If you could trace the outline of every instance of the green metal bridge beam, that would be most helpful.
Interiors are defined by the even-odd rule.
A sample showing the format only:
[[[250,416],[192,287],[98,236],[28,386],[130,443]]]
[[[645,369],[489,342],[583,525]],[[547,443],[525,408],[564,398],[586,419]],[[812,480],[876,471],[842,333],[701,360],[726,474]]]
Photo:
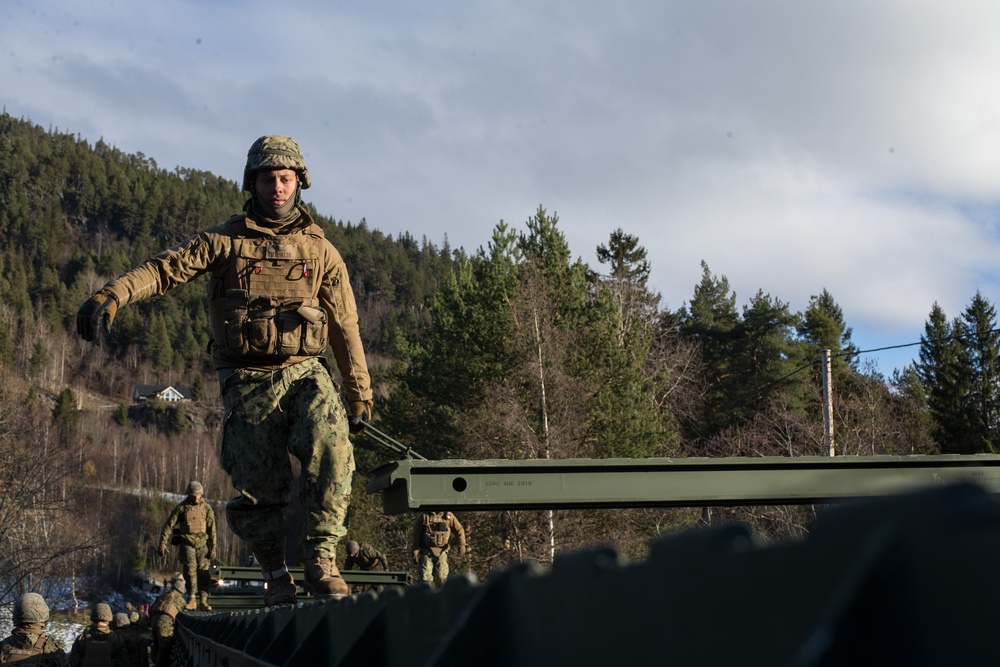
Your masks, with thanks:
[[[634,459],[481,460],[405,460],[390,462],[374,470],[366,491],[382,493],[384,513],[391,515],[418,510],[488,510],[765,505],[817,503],[855,497],[891,495],[929,486],[971,481],[995,494],[1000,493],[1000,455],[942,455],[938,456],[882,456]]]

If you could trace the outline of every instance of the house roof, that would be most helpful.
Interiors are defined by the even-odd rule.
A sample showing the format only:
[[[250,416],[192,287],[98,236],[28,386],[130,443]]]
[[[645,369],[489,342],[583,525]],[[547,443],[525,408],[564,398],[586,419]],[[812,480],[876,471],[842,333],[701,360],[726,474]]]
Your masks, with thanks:
[[[152,385],[143,384],[135,386],[133,397],[150,397],[168,390],[172,390],[179,394],[183,399],[192,400],[192,390],[188,387],[172,385]]]

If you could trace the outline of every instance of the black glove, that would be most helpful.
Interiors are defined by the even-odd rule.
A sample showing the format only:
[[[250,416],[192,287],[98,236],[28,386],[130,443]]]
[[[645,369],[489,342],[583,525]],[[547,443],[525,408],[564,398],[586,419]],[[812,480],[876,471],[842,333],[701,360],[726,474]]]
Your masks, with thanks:
[[[118,301],[111,293],[102,290],[98,292],[84,303],[78,312],[77,319],[77,331],[86,341],[94,341],[98,336],[98,327],[102,327],[106,334],[110,332],[112,323],[118,307]]]
[[[349,428],[350,433],[354,434],[358,434],[364,431],[366,424],[371,420],[373,403],[370,399],[364,401],[358,400],[356,401],[350,401],[350,415],[348,416]]]

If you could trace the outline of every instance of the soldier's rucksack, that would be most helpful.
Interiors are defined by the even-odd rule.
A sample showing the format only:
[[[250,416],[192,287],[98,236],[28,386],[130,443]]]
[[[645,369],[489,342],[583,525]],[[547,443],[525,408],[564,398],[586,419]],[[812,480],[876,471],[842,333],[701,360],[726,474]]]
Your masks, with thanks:
[[[27,665],[37,661],[32,659],[43,653],[46,639],[45,633],[41,633],[37,641],[30,648],[18,648],[7,642],[0,645],[0,663],[26,662]]]
[[[424,531],[423,538],[425,546],[434,547],[446,547],[450,538],[450,528],[447,519],[448,513],[424,513]]]
[[[150,615],[152,616],[156,614],[165,614],[175,619],[180,610],[180,608],[173,602],[171,594],[163,594],[154,601],[150,608]]]

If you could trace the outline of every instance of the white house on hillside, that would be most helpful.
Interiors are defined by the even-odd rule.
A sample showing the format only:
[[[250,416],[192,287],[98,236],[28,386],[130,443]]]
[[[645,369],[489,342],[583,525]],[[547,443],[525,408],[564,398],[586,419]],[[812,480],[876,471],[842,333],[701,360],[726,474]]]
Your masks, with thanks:
[[[136,404],[144,402],[150,399],[156,399],[168,402],[192,401],[192,392],[190,388],[186,387],[180,387],[156,385],[136,385],[133,395],[133,403]]]

